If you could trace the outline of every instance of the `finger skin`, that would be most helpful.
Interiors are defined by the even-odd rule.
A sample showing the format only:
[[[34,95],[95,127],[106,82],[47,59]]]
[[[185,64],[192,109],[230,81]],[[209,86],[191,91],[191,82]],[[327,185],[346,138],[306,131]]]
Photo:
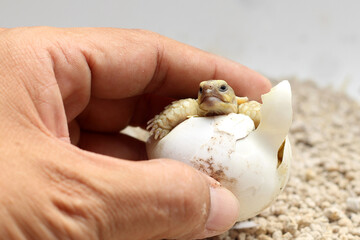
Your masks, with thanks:
[[[204,227],[207,217],[209,205],[209,187],[211,181],[192,168],[176,161],[164,160],[156,160],[145,162],[120,161],[116,159],[84,151],[57,139],[42,135],[33,129],[19,129],[22,133],[15,139],[18,144],[6,144],[9,151],[5,153],[5,157],[10,157],[12,161],[6,161],[2,155],[1,166],[8,171],[0,177],[1,194],[0,219],[7,218],[0,225],[0,236],[7,236],[11,239],[21,238],[36,239],[159,239],[167,238],[174,239],[188,239],[200,233]],[[24,159],[21,152],[28,152],[30,157]],[[18,151],[10,151],[14,148]]]
[[[31,69],[31,72],[37,72],[36,76],[26,74],[23,79],[30,83],[26,86],[40,99],[54,98],[51,102],[57,102],[57,105],[45,104],[37,104],[37,110],[48,128],[61,137],[67,137],[67,128],[52,121],[47,112],[51,111],[62,112],[59,108],[59,90],[63,99],[66,115],[58,114],[57,118],[67,118],[68,122],[75,118],[87,108],[88,117],[83,117],[78,123],[93,122],[92,126],[83,126],[87,129],[102,131],[109,123],[118,122],[117,130],[123,128],[124,124],[132,121],[133,116],[137,116],[136,123],[142,125],[150,119],[138,119],[150,105],[137,102],[145,99],[137,97],[145,93],[154,94],[174,98],[182,98],[196,95],[199,82],[210,79],[224,79],[233,87],[237,95],[259,100],[261,94],[267,92],[270,87],[269,81],[259,74],[235,62],[202,51],[151,32],[139,30],[104,29],[102,28],[94,29],[89,28],[81,29],[29,28],[27,29],[14,29],[3,31],[1,35],[13,39],[8,44],[12,48],[17,49],[23,45],[27,47],[26,61],[22,63],[22,67]],[[101,123],[92,119],[103,112],[102,107],[93,102],[90,98],[109,100],[109,106],[114,99],[119,105],[123,98],[129,110],[120,116],[106,116],[106,120]],[[42,87],[33,89],[33,82],[30,77],[36,77]],[[59,89],[48,87],[58,85]]]
[[[134,239],[189,238],[203,235],[210,207],[209,187],[214,182],[189,166],[171,160],[133,161],[109,157],[84,150],[70,144],[71,140],[86,149],[111,156],[138,159],[135,155],[135,149],[141,150],[139,143],[122,136],[112,134],[129,124],[142,125],[161,108],[166,99],[195,96],[200,81],[211,79],[224,79],[230,83],[238,95],[256,99],[270,88],[268,80],[244,66],[185,45],[151,32],[136,30],[106,29],[62,29],[43,27],[28,28],[8,29],[0,31],[0,126],[0,168],[6,170],[0,177],[0,223],[0,236],[18,239],[24,238],[47,239],[65,238],[106,239]],[[75,137],[68,133],[78,133]]]

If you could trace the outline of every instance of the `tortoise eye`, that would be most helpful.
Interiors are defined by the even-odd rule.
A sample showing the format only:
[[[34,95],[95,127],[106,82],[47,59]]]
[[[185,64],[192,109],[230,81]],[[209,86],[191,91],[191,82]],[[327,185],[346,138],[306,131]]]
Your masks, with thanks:
[[[227,85],[223,84],[224,85],[221,85],[219,89],[221,92],[225,92],[228,88]]]
[[[199,93],[202,93],[203,89],[201,86],[199,89]]]

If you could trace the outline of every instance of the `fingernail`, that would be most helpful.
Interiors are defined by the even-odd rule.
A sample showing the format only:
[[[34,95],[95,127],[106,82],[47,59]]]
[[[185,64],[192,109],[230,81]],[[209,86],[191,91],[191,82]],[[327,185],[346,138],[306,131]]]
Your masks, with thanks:
[[[210,194],[211,200],[210,211],[205,230],[204,235],[211,236],[219,234],[231,228],[237,220],[239,216],[239,203],[235,196],[228,190],[222,187],[210,187]]]

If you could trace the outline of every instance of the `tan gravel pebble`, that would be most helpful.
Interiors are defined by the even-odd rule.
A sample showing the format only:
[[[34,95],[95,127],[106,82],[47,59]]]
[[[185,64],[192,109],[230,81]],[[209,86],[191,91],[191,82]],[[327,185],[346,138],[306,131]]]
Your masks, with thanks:
[[[360,210],[360,197],[355,198],[353,197],[349,197],[346,202],[347,204],[347,209],[350,211],[359,212]]]
[[[272,237],[274,240],[281,240],[282,239],[282,235],[283,235],[281,230],[277,230],[273,232]]]
[[[334,207],[332,207],[330,208],[325,210],[325,216],[331,221],[335,221],[339,220],[342,214],[341,210],[338,209]]]
[[[302,240],[321,239],[325,240],[332,239],[360,239],[360,104],[341,93],[328,88],[319,88],[316,83],[292,80],[294,117],[290,135],[293,153],[293,159],[290,178],[287,186],[284,191],[273,204],[259,215],[249,220],[259,225],[250,229],[232,230],[219,236],[211,238],[219,240],[232,239],[250,240],[255,239],[291,239]]]
[[[358,227],[359,228],[354,228],[350,230],[350,232],[353,236],[357,236],[360,237],[360,228]]]
[[[348,227],[348,228],[352,227],[352,223],[350,219],[346,217],[341,218],[338,222],[339,226],[341,226]]]
[[[293,235],[290,233],[288,232],[284,234],[283,237],[284,240],[288,240],[293,239]]]

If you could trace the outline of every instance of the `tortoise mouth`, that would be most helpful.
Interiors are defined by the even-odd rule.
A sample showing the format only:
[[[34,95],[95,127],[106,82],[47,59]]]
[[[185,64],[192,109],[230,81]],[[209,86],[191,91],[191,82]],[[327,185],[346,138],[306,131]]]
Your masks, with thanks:
[[[237,106],[236,105],[229,102],[222,96],[218,96],[218,94],[210,94],[212,93],[202,96],[199,100],[199,108],[206,112],[206,116],[209,116],[227,114],[232,112],[236,112],[237,108]]]
[[[216,103],[221,102],[223,102],[222,99],[219,98],[215,96],[206,96],[202,98],[201,99],[200,104],[213,105]]]
[[[221,101],[221,102],[225,102],[223,96],[217,92],[215,91],[210,91],[212,92],[203,93],[200,98],[200,104],[207,103],[213,103]]]

